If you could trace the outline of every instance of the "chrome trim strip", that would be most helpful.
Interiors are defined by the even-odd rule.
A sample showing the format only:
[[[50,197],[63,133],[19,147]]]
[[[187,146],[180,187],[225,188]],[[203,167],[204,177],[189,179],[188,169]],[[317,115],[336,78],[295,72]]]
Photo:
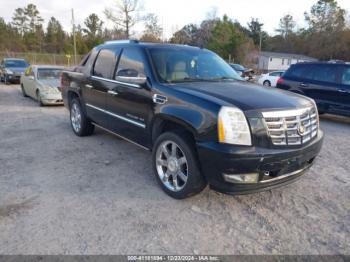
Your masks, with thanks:
[[[135,125],[139,127],[144,128],[146,127],[146,125],[135,121],[130,119],[113,113],[98,107],[94,106],[90,104],[86,103],[86,107],[87,106],[91,108],[95,109],[102,112],[117,118],[119,119]]]
[[[308,167],[305,167],[296,171],[282,175],[271,179],[263,180],[259,181],[258,184],[261,183],[266,183],[275,181],[286,178],[292,176],[296,175],[308,169],[311,166],[306,166]]]
[[[286,110],[272,111],[266,112],[262,112],[264,118],[266,118],[291,117],[301,115],[309,110],[311,110],[314,108],[312,107],[307,107],[300,109]]]
[[[94,124],[95,126],[100,128],[111,134],[123,139],[126,141],[131,143],[145,150],[150,151],[150,149],[139,144],[118,134],[97,124],[93,122],[92,121],[93,126]]]
[[[110,90],[108,91],[107,92],[107,93],[113,96],[114,96],[118,95],[118,92]]]
[[[140,88],[140,86],[136,84],[127,83],[115,80],[103,78],[102,77],[92,76],[93,79],[100,80],[112,83],[124,85],[136,88]]]
[[[63,69],[61,73],[74,74],[75,75],[82,76],[85,74],[78,72],[64,70]]]
[[[153,102],[157,104],[164,104],[168,101],[167,97],[162,95],[156,94],[154,94],[152,98]]]

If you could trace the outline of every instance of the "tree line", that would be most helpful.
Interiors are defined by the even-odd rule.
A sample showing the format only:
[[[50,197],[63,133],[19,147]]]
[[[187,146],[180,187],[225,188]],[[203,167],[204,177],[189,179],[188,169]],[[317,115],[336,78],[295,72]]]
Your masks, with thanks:
[[[104,10],[105,18],[113,24],[112,28],[104,27],[105,23],[97,14],[93,13],[86,17],[82,25],[75,25],[77,50],[78,54],[85,54],[93,47],[107,40],[116,39],[138,38],[143,41],[156,42],[166,42],[204,47],[214,51],[226,59],[231,58],[240,63],[249,64],[252,58],[251,54],[260,50],[280,52],[297,53],[308,55],[323,60],[337,59],[350,61],[350,27],[346,20],[346,11],[339,6],[336,0],[318,0],[309,11],[304,13],[306,28],[298,28],[297,23],[289,13],[281,18],[274,35],[269,35],[264,29],[264,24],[260,22],[258,18],[254,18],[245,26],[238,21],[230,18],[226,15],[218,18],[215,11],[207,15],[206,19],[199,24],[189,24],[174,33],[171,38],[165,41],[162,36],[163,29],[157,16],[153,12],[140,17],[140,8],[138,0],[115,0],[115,5]],[[0,16],[0,51],[52,53],[59,54],[73,54],[73,38],[72,33],[64,31],[62,25],[55,17],[51,17],[46,27],[38,9],[33,3],[26,6],[15,9],[13,14],[12,21],[7,22]],[[134,31],[135,25],[140,23],[144,24],[144,30],[136,34]]]

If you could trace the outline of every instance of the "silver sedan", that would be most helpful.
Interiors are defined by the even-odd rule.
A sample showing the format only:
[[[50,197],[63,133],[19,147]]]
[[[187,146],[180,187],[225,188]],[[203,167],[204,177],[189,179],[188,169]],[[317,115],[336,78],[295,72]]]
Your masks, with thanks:
[[[38,101],[40,106],[47,105],[54,105],[63,104],[62,95],[58,88],[59,87],[60,75],[64,68],[60,66],[52,66],[34,65],[27,68],[24,75],[22,75],[20,81],[22,92],[25,97],[29,96]]]

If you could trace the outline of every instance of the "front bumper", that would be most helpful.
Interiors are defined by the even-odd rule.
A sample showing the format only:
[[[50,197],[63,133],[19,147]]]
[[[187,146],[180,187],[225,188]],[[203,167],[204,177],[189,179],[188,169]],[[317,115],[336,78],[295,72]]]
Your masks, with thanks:
[[[7,80],[12,83],[19,83],[20,81],[21,75],[9,74],[7,76]]]
[[[249,147],[228,145],[211,142],[205,143],[197,143],[198,156],[201,163],[202,171],[212,189],[229,194],[244,194],[257,192],[267,190],[287,184],[292,182],[299,178],[306,170],[312,166],[315,158],[319,153],[321,149],[323,141],[323,132],[319,131],[318,136],[310,143],[300,148],[291,148],[272,149],[257,147]],[[259,179],[257,183],[246,184],[242,184],[227,182],[224,178],[224,174],[249,174],[251,173],[259,173]],[[265,175],[268,171],[270,176]]]
[[[58,93],[54,94],[48,94],[42,95],[41,100],[44,105],[63,105],[63,101],[61,93]]]

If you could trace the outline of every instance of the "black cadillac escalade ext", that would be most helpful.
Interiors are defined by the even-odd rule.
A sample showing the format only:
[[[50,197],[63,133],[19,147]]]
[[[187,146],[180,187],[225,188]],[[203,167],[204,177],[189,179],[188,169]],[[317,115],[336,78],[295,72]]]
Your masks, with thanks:
[[[270,189],[296,180],[312,165],[322,146],[323,134],[319,127],[318,112],[313,100],[300,95],[280,90],[257,86],[243,81],[229,65],[213,52],[195,47],[177,45],[142,43],[135,40],[107,42],[93,49],[73,71],[62,73],[61,86],[65,105],[70,111],[70,118],[73,131],[78,136],[91,135],[97,126],[151,151],[153,155],[152,162],[155,175],[160,185],[166,193],[175,198],[185,198],[201,191],[208,184],[214,189],[225,193],[240,194]]]

